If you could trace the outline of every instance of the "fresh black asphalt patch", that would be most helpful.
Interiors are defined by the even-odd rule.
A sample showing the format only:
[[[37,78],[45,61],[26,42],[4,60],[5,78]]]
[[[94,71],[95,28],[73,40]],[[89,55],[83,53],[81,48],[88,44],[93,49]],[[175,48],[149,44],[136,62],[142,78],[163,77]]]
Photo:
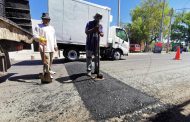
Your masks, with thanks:
[[[133,88],[114,78],[105,73],[103,73],[105,79],[100,81],[96,81],[85,74],[86,72],[86,64],[83,62],[73,62],[69,63],[64,63],[70,78],[73,82],[75,86],[78,91],[80,96],[84,103],[86,107],[92,115],[93,119],[98,120],[106,119],[114,117],[118,117],[125,114],[131,113],[137,110],[139,110],[149,105],[152,105],[160,101],[158,101],[158,100],[145,94],[138,90]],[[64,83],[64,78],[59,78],[58,81]]]

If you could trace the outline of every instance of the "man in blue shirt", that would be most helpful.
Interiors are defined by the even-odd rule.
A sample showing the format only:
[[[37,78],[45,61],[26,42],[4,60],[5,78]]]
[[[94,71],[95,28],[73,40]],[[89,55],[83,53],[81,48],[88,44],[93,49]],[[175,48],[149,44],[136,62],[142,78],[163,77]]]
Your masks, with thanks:
[[[102,15],[97,13],[94,17],[94,20],[87,23],[86,27],[85,32],[87,36],[86,43],[86,50],[87,66],[87,73],[90,77],[92,73],[92,56],[94,56],[95,60],[95,72],[93,73],[97,74],[98,66],[98,49],[99,45],[98,47],[99,42],[98,41],[100,40],[100,36],[102,37],[104,36],[102,24],[101,26],[100,22],[102,18]]]

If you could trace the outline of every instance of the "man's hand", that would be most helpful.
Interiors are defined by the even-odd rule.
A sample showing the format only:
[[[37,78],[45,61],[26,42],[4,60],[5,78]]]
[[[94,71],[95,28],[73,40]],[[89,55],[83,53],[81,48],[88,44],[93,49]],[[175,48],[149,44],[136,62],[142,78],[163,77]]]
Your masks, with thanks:
[[[57,53],[58,49],[56,46],[54,49]]]
[[[39,44],[43,46],[45,46],[47,44],[47,40],[43,37],[41,37],[37,40],[39,40]]]
[[[104,36],[104,33],[102,33],[98,34],[102,37]]]
[[[45,42],[39,42],[40,45],[45,46],[48,44]]]
[[[99,26],[97,26],[89,30],[86,30],[85,33],[87,34],[99,32]]]
[[[97,32],[99,32],[99,26],[95,26],[97,27],[94,27],[94,31]]]

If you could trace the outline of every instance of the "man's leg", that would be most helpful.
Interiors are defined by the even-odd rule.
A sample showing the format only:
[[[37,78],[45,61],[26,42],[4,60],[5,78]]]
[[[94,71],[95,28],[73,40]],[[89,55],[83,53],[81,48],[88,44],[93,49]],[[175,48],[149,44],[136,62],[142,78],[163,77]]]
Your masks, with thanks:
[[[92,51],[88,51],[87,49],[86,53],[87,67],[87,71],[88,75],[91,75],[92,65]]]
[[[49,73],[50,69],[49,71],[50,67],[50,53],[45,53],[45,69],[46,73]]]
[[[49,66],[51,71],[51,69],[53,61],[53,52],[50,52],[50,65]]]
[[[49,66],[50,74],[54,75],[52,74],[56,74],[56,72],[52,71],[53,58],[53,54],[55,53],[51,52],[50,53],[50,65]]]
[[[45,58],[42,51],[40,50],[41,59],[43,64],[43,72],[46,72],[46,70],[44,62],[44,58]]]
[[[48,83],[52,81],[49,79],[53,79],[53,78],[50,74],[50,55],[52,54],[48,53],[44,53],[46,54],[42,56],[44,56],[43,60],[44,58],[44,71],[43,82],[48,82]]]

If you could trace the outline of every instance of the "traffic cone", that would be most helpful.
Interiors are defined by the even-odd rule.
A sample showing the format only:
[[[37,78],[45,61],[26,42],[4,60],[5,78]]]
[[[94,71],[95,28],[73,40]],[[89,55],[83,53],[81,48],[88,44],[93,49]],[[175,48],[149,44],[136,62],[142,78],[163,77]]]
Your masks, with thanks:
[[[177,50],[175,58],[175,60],[180,60],[180,47],[178,47]]]

